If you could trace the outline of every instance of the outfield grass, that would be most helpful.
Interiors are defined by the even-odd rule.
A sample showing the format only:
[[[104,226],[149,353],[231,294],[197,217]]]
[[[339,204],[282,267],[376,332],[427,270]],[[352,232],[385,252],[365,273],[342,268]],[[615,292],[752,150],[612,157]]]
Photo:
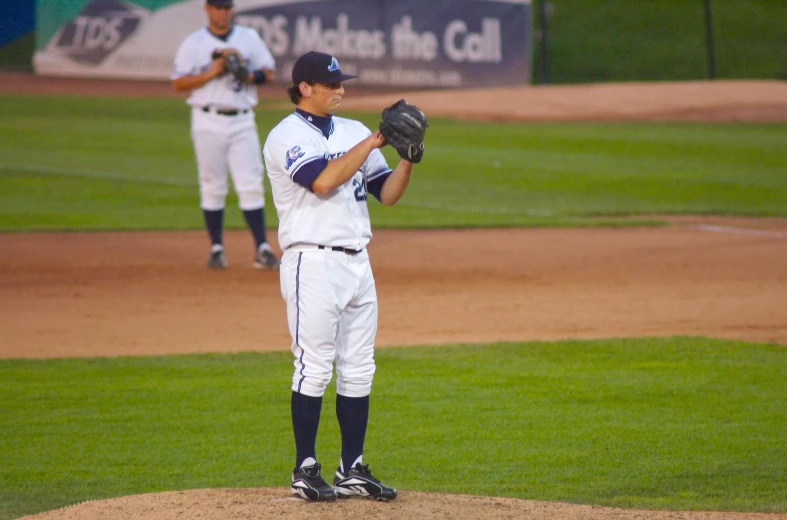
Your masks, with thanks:
[[[427,138],[426,160],[418,166],[412,186],[395,209],[369,203],[375,227],[435,227],[584,225],[613,224],[619,215],[680,214],[787,215],[787,124],[718,125],[678,124],[484,124],[433,119]],[[0,231],[91,229],[202,229],[193,152],[188,134],[188,110],[181,99],[117,99],[4,95],[0,101]],[[258,112],[261,140],[286,111],[263,107]],[[244,227],[240,211],[227,211],[228,228]],[[360,118],[374,128],[378,115],[349,114]],[[268,192],[269,227],[278,225]],[[384,150],[391,164],[397,159],[393,150]],[[237,205],[231,195],[229,207]]]
[[[378,474],[401,489],[489,495],[637,508],[787,512],[787,351],[781,346],[689,338],[665,338],[433,347],[379,350],[366,457]],[[289,411],[291,360],[289,352],[222,355],[0,361],[0,430],[0,453],[0,519],[8,519],[85,500],[165,490],[211,487],[286,487],[294,457]],[[325,399],[317,453],[328,468],[338,461],[339,439],[332,386]]]

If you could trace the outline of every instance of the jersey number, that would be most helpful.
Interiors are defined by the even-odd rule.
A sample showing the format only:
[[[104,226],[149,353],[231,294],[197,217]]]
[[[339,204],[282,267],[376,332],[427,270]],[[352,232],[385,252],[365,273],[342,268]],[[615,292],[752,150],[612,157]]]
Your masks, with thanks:
[[[364,184],[357,180],[358,179],[353,179],[352,183],[355,188],[354,193],[355,198],[358,202],[367,200],[367,196]]]
[[[242,92],[240,91],[246,92],[247,90],[247,85],[242,83],[238,80],[234,80],[233,83],[233,91],[236,92]]]

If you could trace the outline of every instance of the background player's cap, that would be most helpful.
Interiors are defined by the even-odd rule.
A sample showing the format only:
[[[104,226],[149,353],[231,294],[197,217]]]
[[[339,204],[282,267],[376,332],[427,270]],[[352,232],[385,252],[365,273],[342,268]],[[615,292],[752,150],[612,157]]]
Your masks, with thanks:
[[[302,82],[313,82],[323,84],[331,84],[355,78],[358,76],[342,73],[338,61],[332,56],[321,52],[311,51],[301,56],[295,63],[292,70],[292,81],[296,86]]]
[[[233,0],[206,0],[206,3],[211,6],[216,7],[233,7]]]

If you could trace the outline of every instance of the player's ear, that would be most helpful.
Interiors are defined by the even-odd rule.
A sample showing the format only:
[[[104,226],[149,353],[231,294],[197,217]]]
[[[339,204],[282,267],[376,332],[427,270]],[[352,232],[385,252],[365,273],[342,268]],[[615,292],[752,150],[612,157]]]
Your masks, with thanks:
[[[312,84],[309,83],[304,81],[299,84],[299,89],[301,94],[303,98],[308,98],[311,96],[312,90]]]

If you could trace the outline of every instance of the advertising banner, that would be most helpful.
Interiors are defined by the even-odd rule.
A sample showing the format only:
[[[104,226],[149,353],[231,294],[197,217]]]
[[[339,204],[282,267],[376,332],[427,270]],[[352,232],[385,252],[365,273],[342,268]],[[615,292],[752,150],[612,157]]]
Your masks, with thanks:
[[[486,86],[529,83],[531,77],[532,17],[530,0],[400,0],[236,0],[234,8],[235,23],[252,27],[260,34],[276,59],[280,80],[285,82],[296,57],[311,50],[326,52],[338,58],[344,71],[359,76],[357,82],[362,85],[436,88]],[[34,59],[35,73],[47,75],[169,80],[175,52],[181,41],[190,33],[206,25],[204,0],[164,3],[151,0],[91,0],[84,4],[79,1],[38,0],[39,38]],[[47,10],[48,3],[59,8]]]

